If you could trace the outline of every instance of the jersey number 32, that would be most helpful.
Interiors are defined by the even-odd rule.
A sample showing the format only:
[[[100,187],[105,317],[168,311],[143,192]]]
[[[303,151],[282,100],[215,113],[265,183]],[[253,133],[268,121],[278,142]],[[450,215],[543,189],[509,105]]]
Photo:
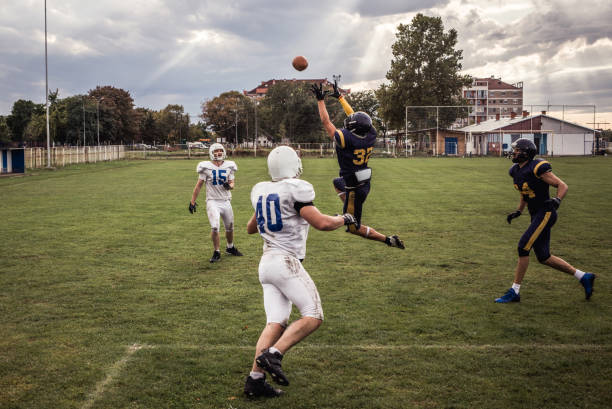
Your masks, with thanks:
[[[268,195],[264,198],[263,196],[259,196],[256,207],[256,220],[260,234],[265,233],[266,227],[268,232],[279,232],[283,227],[280,205],[280,199],[278,194],[273,193]]]

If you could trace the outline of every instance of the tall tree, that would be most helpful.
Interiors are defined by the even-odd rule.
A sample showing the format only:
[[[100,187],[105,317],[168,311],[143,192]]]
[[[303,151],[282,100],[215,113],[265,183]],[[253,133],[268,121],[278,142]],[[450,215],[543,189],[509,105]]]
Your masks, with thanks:
[[[118,143],[132,141],[139,130],[133,110],[134,104],[133,100],[129,92],[122,89],[110,86],[99,86],[94,89],[89,91],[89,96],[86,108],[95,115],[97,115],[97,101],[99,102],[100,116],[100,127],[101,141],[108,141],[112,143]]]
[[[390,82],[381,86],[376,93],[381,105],[380,114],[392,129],[404,128],[405,106],[457,105],[462,105],[461,88],[472,83],[469,75],[460,75],[462,55],[462,50],[456,50],[457,32],[453,28],[445,33],[441,17],[425,16],[418,13],[409,25],[399,24],[396,39],[392,47],[393,58],[390,69],[385,76]],[[454,122],[458,114],[457,110],[443,109],[440,113],[440,125],[444,126]],[[417,127],[417,119],[422,117],[427,113],[419,110],[409,110],[409,119],[413,127]]]
[[[12,139],[11,136],[12,138],[11,132],[6,120],[6,116],[0,116],[0,146],[7,145],[11,143]]]
[[[13,139],[13,141],[19,143],[24,141],[24,133],[33,115],[38,114],[44,114],[45,109],[43,104],[36,104],[29,100],[20,99],[13,104],[11,113],[7,118],[7,124],[10,128]]]
[[[202,104],[202,119],[210,126],[217,135],[225,138],[228,142],[233,143],[238,138],[238,144],[247,138],[247,127],[252,125],[250,118],[254,118],[254,104],[246,97],[237,91],[228,91]],[[253,128],[249,128],[249,133],[251,133]]]

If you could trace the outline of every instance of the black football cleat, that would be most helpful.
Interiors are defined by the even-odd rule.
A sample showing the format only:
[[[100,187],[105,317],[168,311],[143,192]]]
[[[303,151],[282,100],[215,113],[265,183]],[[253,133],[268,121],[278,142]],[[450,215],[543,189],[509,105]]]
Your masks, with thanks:
[[[396,247],[400,249],[405,249],[404,242],[396,235],[392,235],[394,236],[388,236],[385,241],[386,244],[391,247]]]
[[[212,257],[211,256],[210,263],[212,263],[217,262],[221,260],[221,256],[220,251],[217,251],[215,250]]]
[[[264,377],[259,379],[254,379],[250,376],[247,377],[245,382],[244,393],[248,398],[267,397],[278,397],[284,393],[281,389],[277,389],[265,381],[265,373]]]
[[[234,246],[230,248],[226,248],[226,253],[235,256],[243,256],[243,254],[238,250],[236,246]]]
[[[286,386],[289,385],[289,381],[286,377],[282,370],[281,362],[283,357],[283,355],[278,352],[273,353],[266,349],[256,358],[256,362],[257,366],[266,371],[270,374],[275,383]]]

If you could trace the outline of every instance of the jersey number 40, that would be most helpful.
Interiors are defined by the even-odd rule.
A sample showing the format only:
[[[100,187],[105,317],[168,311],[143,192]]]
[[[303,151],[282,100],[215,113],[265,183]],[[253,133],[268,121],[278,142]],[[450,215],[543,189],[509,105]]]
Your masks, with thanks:
[[[273,193],[266,196],[264,201],[264,196],[259,196],[256,208],[256,220],[260,234],[265,233],[266,227],[269,232],[279,232],[283,227],[280,205],[280,199],[278,194]],[[265,212],[264,209],[264,204],[265,206]]]

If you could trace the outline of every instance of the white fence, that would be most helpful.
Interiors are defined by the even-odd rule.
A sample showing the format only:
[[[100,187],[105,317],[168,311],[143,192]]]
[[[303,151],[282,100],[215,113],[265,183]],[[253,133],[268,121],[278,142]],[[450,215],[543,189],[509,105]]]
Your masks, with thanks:
[[[50,153],[50,167],[62,167],[73,164],[84,163],[93,163],[103,161],[111,161],[125,158],[125,146],[121,145],[112,145],[108,146],[63,147],[52,147]],[[47,167],[47,148],[25,148],[25,167],[29,169]]]

